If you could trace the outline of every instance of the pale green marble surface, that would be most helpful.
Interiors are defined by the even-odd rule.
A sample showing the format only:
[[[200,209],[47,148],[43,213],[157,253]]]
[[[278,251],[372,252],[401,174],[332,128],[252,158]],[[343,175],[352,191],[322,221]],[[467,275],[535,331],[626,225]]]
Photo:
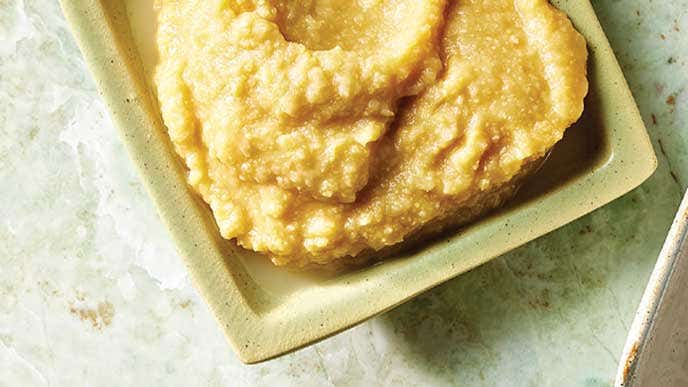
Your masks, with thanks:
[[[610,386],[626,335],[644,286],[688,179],[688,0],[596,0],[594,5],[625,72],[657,150],[660,166],[655,175],[641,188],[582,219],[433,290],[384,315],[307,349],[258,366],[244,366],[236,359],[189,279],[135,174],[54,0],[0,0],[0,386],[105,386],[322,385]]]

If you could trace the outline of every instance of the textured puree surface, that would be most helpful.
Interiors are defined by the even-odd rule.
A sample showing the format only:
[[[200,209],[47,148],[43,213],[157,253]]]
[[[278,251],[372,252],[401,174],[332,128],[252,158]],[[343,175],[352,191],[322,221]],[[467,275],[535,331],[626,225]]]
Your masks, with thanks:
[[[157,76],[162,110],[171,135],[193,173],[189,181],[205,195],[223,195],[213,192],[212,181],[233,177],[242,181],[293,189],[315,198],[351,202],[367,181],[372,143],[381,137],[394,113],[394,105],[399,98],[416,93],[435,76],[441,65],[434,46],[443,8],[441,1],[368,2],[364,11],[352,1],[311,4],[299,2],[192,1],[164,2],[161,11],[159,44],[162,61]],[[357,23],[351,13],[378,14],[386,23],[368,18]],[[289,32],[285,38],[279,28]],[[226,209],[230,214],[240,210]]]
[[[212,207],[223,238],[235,238],[245,248],[267,253],[276,264],[326,263],[339,258],[399,243],[428,223],[451,221],[459,210],[478,213],[497,204],[490,200],[480,200],[515,178],[525,165],[542,157],[581,114],[587,88],[585,42],[565,16],[543,0],[501,0],[497,1],[425,2],[285,2],[164,2],[161,7],[158,40],[162,60],[155,76],[164,119],[177,150],[189,167],[189,182]]]
[[[208,307],[194,286],[129,157],[55,0],[0,0],[0,166],[3,185],[0,215],[0,384],[11,386],[119,386],[123,385],[210,386],[461,386],[491,387],[506,383],[515,386],[611,386],[629,327],[688,179],[688,0],[596,0],[592,2],[631,87],[661,163],[654,176],[634,192],[566,226],[429,291],[402,306],[319,343],[272,361],[247,367],[232,353]],[[99,329],[81,318],[82,311],[99,311],[99,304],[113,305],[110,325],[98,312]],[[145,9],[145,0],[129,0],[134,9]],[[150,19],[142,16],[140,24],[147,28]]]

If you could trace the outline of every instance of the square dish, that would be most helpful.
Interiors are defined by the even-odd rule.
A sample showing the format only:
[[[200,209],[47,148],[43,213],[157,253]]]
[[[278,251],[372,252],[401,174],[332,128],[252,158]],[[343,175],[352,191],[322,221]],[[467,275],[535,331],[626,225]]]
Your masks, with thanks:
[[[92,73],[133,160],[139,169],[145,184],[189,269],[195,282],[242,361],[249,363],[259,362],[304,346],[343,330],[401,303],[424,291],[561,226],[620,196],[640,184],[654,171],[656,160],[646,132],[630,92],[592,8],[588,1],[555,1],[555,5],[566,12],[588,42],[590,54],[589,65],[590,92],[583,117],[567,133],[545,165],[506,207],[452,234],[369,267],[332,276],[293,273],[271,266],[266,259],[242,249],[221,238],[208,208],[187,186],[183,166],[174,151],[164,128],[150,84],[151,51],[144,36],[154,34],[152,7],[143,7],[147,2],[112,0],[62,0],[62,6]]]

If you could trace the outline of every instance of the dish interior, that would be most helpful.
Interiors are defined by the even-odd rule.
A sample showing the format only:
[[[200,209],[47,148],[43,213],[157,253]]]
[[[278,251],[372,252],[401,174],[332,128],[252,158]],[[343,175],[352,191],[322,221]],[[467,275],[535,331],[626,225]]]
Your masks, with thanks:
[[[580,176],[591,173],[605,164],[611,158],[612,152],[604,140],[607,130],[601,117],[595,89],[592,86],[585,102],[585,110],[580,120],[566,131],[564,138],[553,148],[549,157],[540,170],[528,178],[514,198],[502,208],[458,230],[442,235],[415,248],[371,266],[340,272],[336,274],[324,272],[301,272],[273,266],[264,256],[219,241],[226,253],[226,259],[233,260],[239,259],[241,265],[259,291],[263,300],[283,299],[287,297],[294,297],[315,288],[333,287],[353,281],[370,270],[387,270],[386,266],[399,264],[403,260],[418,257],[420,252],[431,245],[445,242],[449,239],[458,238],[484,223],[506,218],[508,214],[534,201],[546,194],[562,188]],[[151,95],[155,94],[152,78],[158,58],[155,40],[156,32],[156,12],[154,8],[154,0],[124,0],[133,41],[136,46],[146,80],[148,91]],[[589,71],[589,77],[595,77],[595,72]],[[595,79],[590,79],[591,86],[595,84]],[[212,218],[208,209],[208,215],[211,223]],[[595,60],[592,55],[590,61]]]

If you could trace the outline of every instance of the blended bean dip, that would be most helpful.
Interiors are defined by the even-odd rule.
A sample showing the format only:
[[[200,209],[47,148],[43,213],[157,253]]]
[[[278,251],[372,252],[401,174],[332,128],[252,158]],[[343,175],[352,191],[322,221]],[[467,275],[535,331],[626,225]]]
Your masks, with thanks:
[[[210,206],[222,236],[250,250],[265,253],[278,265],[328,264],[397,244],[434,225],[448,224],[498,206],[494,193],[514,182],[561,139],[566,129],[580,117],[588,87],[586,76],[587,44],[565,15],[543,0],[282,0],[160,0],[157,42],[161,59],[154,75],[163,118],[176,151],[188,167],[188,182]]]

